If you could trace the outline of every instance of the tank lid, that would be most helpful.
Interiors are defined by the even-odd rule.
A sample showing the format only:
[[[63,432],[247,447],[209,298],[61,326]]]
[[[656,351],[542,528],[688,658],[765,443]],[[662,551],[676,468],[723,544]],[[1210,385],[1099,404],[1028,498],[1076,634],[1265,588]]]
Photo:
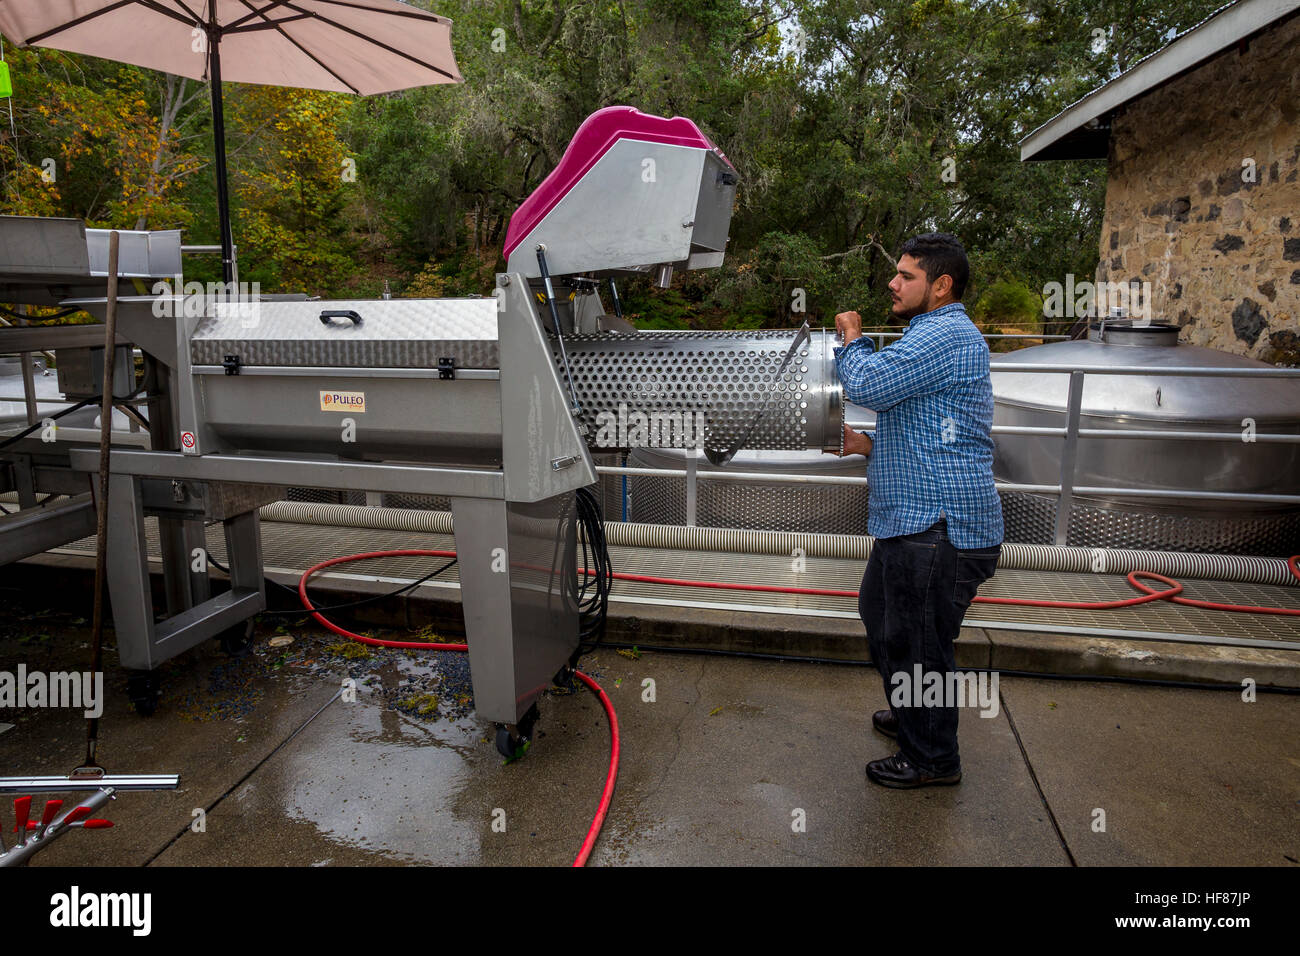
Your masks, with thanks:
[[[1300,424],[1300,378],[1201,377],[1152,373],[1132,375],[1089,374],[1085,379],[1082,406],[1083,415],[1148,421],[1215,424],[1228,429],[1241,429],[1244,418],[1254,419],[1262,431],[1264,422],[1290,430]],[[1172,347],[1177,330],[1147,327],[1115,328],[1107,321],[1104,340],[1098,339],[1099,328],[1086,339],[1051,343],[992,356],[993,363],[1063,365],[1078,369],[1099,370],[1116,367],[1219,368],[1268,368],[1267,363],[1238,355],[1186,344]],[[992,382],[995,404],[1004,410],[1013,407],[1064,412],[1068,400],[1069,375],[1064,373],[993,371]]]
[[[1178,346],[1179,326],[1161,322],[1136,322],[1128,319],[1112,320],[1104,319],[1090,322],[1088,340],[1109,345],[1155,347],[1174,347]]]

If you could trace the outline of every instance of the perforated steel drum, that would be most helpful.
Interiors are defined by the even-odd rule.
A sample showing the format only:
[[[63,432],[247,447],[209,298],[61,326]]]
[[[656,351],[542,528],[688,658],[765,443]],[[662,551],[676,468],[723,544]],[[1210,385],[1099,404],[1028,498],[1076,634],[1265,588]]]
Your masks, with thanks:
[[[710,460],[722,464],[740,449],[839,451],[842,443],[843,406],[842,389],[835,372],[832,332],[820,331],[604,332],[564,337],[574,388],[592,450],[615,450],[636,447],[677,448],[696,447],[698,439]]]

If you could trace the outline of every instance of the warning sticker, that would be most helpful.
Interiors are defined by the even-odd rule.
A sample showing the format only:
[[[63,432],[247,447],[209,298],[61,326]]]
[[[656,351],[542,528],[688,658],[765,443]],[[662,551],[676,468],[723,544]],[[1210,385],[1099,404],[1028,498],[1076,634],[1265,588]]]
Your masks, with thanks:
[[[356,413],[365,413],[366,409],[365,393],[358,391],[319,391],[321,411],[332,411]]]
[[[191,452],[195,449],[196,443],[196,439],[194,433],[189,431],[183,431],[181,434],[181,441],[182,449],[186,452]]]

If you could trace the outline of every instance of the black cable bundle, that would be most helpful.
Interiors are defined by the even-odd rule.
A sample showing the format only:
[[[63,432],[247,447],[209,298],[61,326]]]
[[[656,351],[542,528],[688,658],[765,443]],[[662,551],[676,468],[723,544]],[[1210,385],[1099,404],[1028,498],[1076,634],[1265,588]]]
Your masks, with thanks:
[[[582,567],[587,573],[578,573],[577,592],[580,630],[579,653],[585,653],[604,639],[609,595],[612,584],[612,571],[604,529],[602,507],[596,486],[578,489],[576,493],[577,512],[582,550]]]
[[[92,397],[47,416],[42,420],[11,436],[0,442],[0,449],[10,446],[44,427],[45,419],[56,420],[90,405],[102,401],[102,395]]]
[[[359,607],[397,596],[413,589],[431,579],[440,575],[457,563],[458,558],[454,558],[441,567],[410,583],[397,589],[355,601],[334,605],[316,605],[310,610],[303,608],[282,611],[266,610],[259,612],[259,616],[280,616],[305,617],[314,612],[334,611]],[[264,577],[266,582],[299,598],[298,588],[283,584],[268,577]],[[208,554],[206,558],[209,564],[229,577],[230,570]]]
[[[50,415],[46,416],[39,422],[7,438],[0,442],[0,450],[14,444],[43,427],[45,420],[57,420],[90,405],[102,402],[102,395],[98,395],[79,402]],[[146,388],[142,385],[126,396],[115,400],[115,403],[128,401],[140,395]]]

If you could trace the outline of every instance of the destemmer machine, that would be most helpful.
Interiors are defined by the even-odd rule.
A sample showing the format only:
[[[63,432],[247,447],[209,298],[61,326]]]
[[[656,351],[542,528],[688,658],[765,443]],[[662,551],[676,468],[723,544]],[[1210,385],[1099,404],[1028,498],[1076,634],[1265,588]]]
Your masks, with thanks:
[[[554,676],[570,664],[578,646],[576,491],[597,482],[592,450],[614,450],[645,441],[619,419],[667,421],[653,441],[668,447],[698,447],[713,461],[725,461],[740,448],[840,449],[843,411],[828,331],[639,332],[623,317],[615,279],[643,273],[666,286],[675,270],[716,267],[722,263],[738,178],[728,159],[686,118],[659,119],[622,106],[595,113],[582,124],[559,165],[512,216],[494,296],[474,299],[238,302],[178,296],[136,296],[119,299],[118,332],[164,369],[166,415],[174,432],[160,448],[114,447],[110,467],[108,584],[122,665],[144,673],[200,642],[241,627],[266,607],[257,510],[288,486],[447,496],[451,503],[475,707],[485,719],[520,729]],[[187,543],[202,548],[202,521],[223,522],[230,561],[230,591],[210,598],[191,579],[207,576],[200,562],[168,570],[191,600],[157,622],[151,597],[144,519],[153,514],[192,531]],[[95,472],[98,453],[83,446],[66,453],[72,471]],[[673,429],[687,417],[704,425],[698,432]],[[103,311],[103,300],[78,299],[83,309]],[[170,563],[194,559],[174,546]]]

